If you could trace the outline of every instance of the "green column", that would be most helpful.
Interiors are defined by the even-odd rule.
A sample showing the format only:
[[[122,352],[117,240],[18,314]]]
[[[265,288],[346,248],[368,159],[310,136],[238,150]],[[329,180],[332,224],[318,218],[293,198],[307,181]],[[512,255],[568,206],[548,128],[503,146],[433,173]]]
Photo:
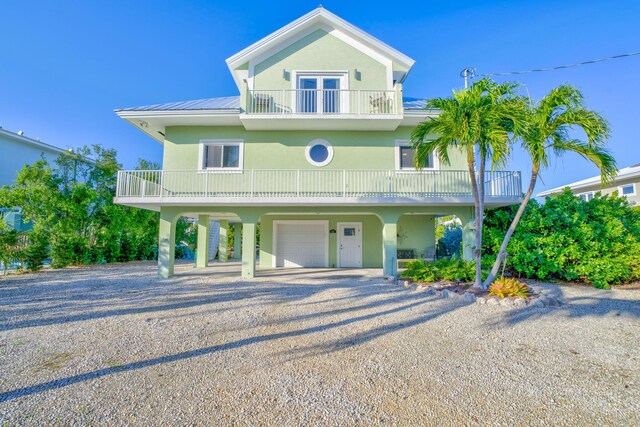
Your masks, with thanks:
[[[255,277],[256,263],[256,222],[244,222],[242,229],[242,278],[251,278]]]
[[[220,230],[218,252],[218,260],[221,262],[228,262],[228,229],[229,225],[227,220],[220,220]]]
[[[234,259],[237,260],[241,259],[242,249],[242,223],[235,223],[234,226]]]
[[[175,249],[175,234],[176,215],[171,211],[161,209],[159,225],[158,258],[158,276],[165,279],[174,276]]]
[[[397,272],[397,221],[390,222],[388,219],[385,219],[383,225],[383,274],[385,277],[390,276],[396,276]]]
[[[196,267],[200,268],[209,266],[208,265],[209,239],[210,223],[208,215],[198,215],[197,240],[197,244]]]
[[[462,214],[457,215],[461,221],[462,225],[462,258],[466,261],[470,261],[474,260],[473,252],[475,247],[475,220],[472,209],[469,209],[469,211]]]

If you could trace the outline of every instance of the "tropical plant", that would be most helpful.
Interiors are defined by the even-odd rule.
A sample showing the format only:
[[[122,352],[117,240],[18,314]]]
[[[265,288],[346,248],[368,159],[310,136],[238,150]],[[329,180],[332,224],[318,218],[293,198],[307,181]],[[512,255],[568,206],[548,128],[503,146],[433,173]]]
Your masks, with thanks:
[[[489,294],[502,298],[511,297],[518,297],[528,299],[531,292],[530,288],[524,283],[516,279],[512,278],[500,277],[491,284],[489,288]]]
[[[461,255],[462,233],[462,226],[452,224],[443,227],[442,237],[438,239],[437,247],[440,255],[448,257]]]
[[[492,169],[503,166],[508,159],[513,135],[518,134],[524,123],[526,104],[523,98],[514,94],[517,84],[509,82],[499,84],[487,79],[481,79],[466,89],[453,91],[453,96],[448,98],[436,98],[427,101],[425,109],[439,110],[439,114],[420,123],[411,133],[412,146],[417,151],[414,157],[416,168],[421,168],[430,154],[435,153],[443,164],[449,164],[449,150],[457,150],[465,155],[474,199],[475,211],[475,246],[473,250],[475,265],[475,287],[482,287],[481,261],[482,255],[482,228],[484,212],[485,172],[488,160]]]
[[[599,114],[585,107],[583,94],[576,88],[565,84],[554,89],[537,103],[529,105],[526,116],[526,127],[522,127],[521,138],[522,146],[531,158],[532,170],[528,189],[521,204],[504,236],[494,264],[484,284],[485,288],[494,280],[505,257],[508,244],[532,196],[541,169],[548,166],[551,155],[560,156],[569,152],[576,153],[597,166],[600,170],[603,184],[609,181],[616,175],[617,168],[615,160],[604,145],[609,135],[609,127],[606,120]],[[586,142],[575,138],[571,128],[580,128],[586,136]]]
[[[583,281],[599,288],[608,288],[612,285],[640,281],[640,210],[631,208],[625,198],[597,195],[587,203],[568,189],[562,193],[547,199],[543,205],[534,200],[530,202],[507,248],[509,255],[506,261],[507,270],[518,277],[542,280]],[[495,255],[499,251],[505,232],[512,222],[517,210],[514,205],[486,211],[484,253]]]

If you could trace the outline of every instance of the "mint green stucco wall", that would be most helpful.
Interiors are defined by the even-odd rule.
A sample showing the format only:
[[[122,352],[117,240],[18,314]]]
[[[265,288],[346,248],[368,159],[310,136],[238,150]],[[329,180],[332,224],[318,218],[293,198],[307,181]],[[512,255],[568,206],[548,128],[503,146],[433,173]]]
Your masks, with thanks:
[[[435,248],[435,216],[431,215],[403,215],[398,222],[398,249],[413,249],[417,257],[421,256],[426,248]]]
[[[292,89],[293,71],[347,71],[349,78],[349,87],[344,89],[358,89],[383,90],[390,89],[387,77],[387,67],[378,61],[323,30],[319,29],[278,52],[254,66],[254,89],[263,90]],[[283,75],[283,69],[288,72],[288,81]],[[358,76],[353,72],[358,69]]]
[[[382,268],[382,222],[376,215],[264,215],[260,221],[261,226],[260,243],[260,267],[264,268],[273,267],[273,220],[312,220],[316,221],[323,220],[329,221],[329,229],[337,229],[337,222],[362,222],[362,228],[363,268]],[[402,243],[398,243],[398,249],[414,249],[418,256],[428,247],[435,247],[435,230],[434,215],[405,215],[400,218],[398,225],[406,235]],[[337,234],[329,233],[329,267],[337,267]]]
[[[395,169],[395,140],[408,140],[412,127],[401,127],[394,131],[247,131],[240,127],[197,127],[168,127],[166,131],[163,166],[165,170],[198,170],[199,143],[201,139],[244,139],[244,169],[318,169],[307,162],[305,155],[305,149],[308,143],[315,139],[325,139],[334,147],[334,156],[332,162],[321,169]],[[465,170],[466,166],[463,155],[453,149],[450,154],[451,165],[441,165],[441,169]]]

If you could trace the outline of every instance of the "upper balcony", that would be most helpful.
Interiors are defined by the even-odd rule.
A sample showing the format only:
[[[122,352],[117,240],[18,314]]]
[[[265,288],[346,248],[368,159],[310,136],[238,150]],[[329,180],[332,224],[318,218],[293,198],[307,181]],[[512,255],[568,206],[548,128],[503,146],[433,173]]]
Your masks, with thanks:
[[[402,96],[400,90],[357,90],[335,89],[282,89],[280,90],[247,90],[245,101],[245,113],[240,116],[246,129],[255,130],[266,130],[278,128],[297,129],[358,130],[395,130],[403,118]]]
[[[115,203],[157,209],[163,205],[182,205],[187,206],[210,205],[234,206],[243,205],[391,205],[404,204],[445,205],[460,204],[473,205],[474,201],[468,172],[457,170],[425,171],[365,170],[246,170],[230,172],[224,171],[118,171]],[[520,172],[502,171],[485,173],[486,206],[495,206],[519,202],[522,196]]]

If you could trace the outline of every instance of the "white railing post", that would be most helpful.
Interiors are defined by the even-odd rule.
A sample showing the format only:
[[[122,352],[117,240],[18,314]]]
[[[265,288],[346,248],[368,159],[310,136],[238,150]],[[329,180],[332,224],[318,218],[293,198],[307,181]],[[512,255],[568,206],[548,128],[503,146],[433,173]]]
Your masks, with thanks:
[[[254,196],[254,192],[255,170],[252,169],[251,171],[250,182],[250,196],[252,197]]]
[[[343,192],[342,190],[343,196],[344,197],[346,197],[347,187],[346,174],[346,170],[343,170],[342,173],[342,186]]]
[[[298,198],[300,195],[300,171],[298,168],[297,172],[296,181],[296,192]]]

